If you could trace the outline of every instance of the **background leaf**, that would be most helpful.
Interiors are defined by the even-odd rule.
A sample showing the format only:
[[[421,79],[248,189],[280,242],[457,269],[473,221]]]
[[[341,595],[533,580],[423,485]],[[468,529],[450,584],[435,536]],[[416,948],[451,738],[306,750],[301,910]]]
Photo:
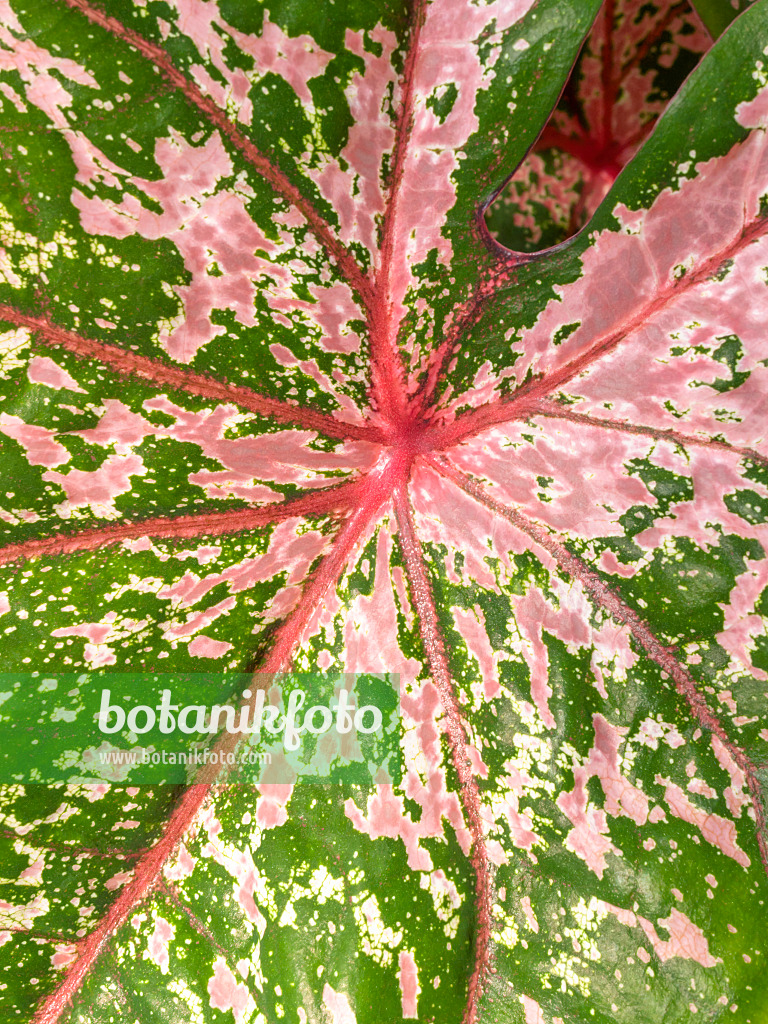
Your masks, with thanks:
[[[531,150],[485,215],[492,236],[508,248],[517,251],[537,251],[564,241],[582,227],[592,216],[617,176],[649,135],[662,111],[712,42],[688,3],[671,0],[653,4],[632,1],[604,3],[565,88],[559,103]]]
[[[693,0],[692,5],[714,40],[725,30],[735,17],[748,7],[753,0]]]

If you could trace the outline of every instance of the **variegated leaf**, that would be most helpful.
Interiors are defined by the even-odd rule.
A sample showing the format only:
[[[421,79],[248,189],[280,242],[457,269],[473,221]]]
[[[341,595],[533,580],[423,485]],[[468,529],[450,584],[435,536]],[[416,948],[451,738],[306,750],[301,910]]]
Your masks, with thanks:
[[[615,0],[604,4],[555,111],[531,150],[489,209],[485,217],[494,238],[514,251],[537,251],[565,241],[588,222],[620,172],[648,136],[669,101],[712,42],[689,3],[670,0],[650,4],[637,0]]]
[[[420,0],[383,4],[154,0],[4,0],[0,4],[0,94],[4,124],[0,232],[3,492],[2,609],[6,672],[24,673],[48,695],[60,672],[316,671],[400,674],[404,776],[399,786],[232,785],[208,772],[187,787],[9,785],[0,790],[2,1015],[39,1024],[130,1022],[381,1024],[415,1019],[469,1024],[728,1020],[757,1024],[765,1018],[767,551],[768,486],[765,203],[768,196],[768,8],[757,0],[675,90],[707,45],[681,5],[634,12],[607,4],[578,67],[582,109],[615,115],[607,135],[626,165],[580,235],[552,252],[515,254],[489,237],[482,212],[540,135],[599,11],[595,0]],[[76,697],[69,692],[51,718],[13,722],[38,743]],[[614,37],[627,59],[605,58]]]

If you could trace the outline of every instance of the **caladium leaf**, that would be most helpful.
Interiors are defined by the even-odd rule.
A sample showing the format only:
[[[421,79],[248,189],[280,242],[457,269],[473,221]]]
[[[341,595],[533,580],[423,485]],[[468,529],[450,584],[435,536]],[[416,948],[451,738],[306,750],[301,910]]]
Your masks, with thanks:
[[[0,896],[4,1015],[37,1021],[372,1022],[765,1019],[764,906],[768,889],[764,800],[768,461],[765,314],[768,9],[757,2],[702,60],[579,236],[556,252],[522,256],[492,242],[480,213],[545,125],[598,9],[596,3],[557,0],[316,5],[202,0],[162,3],[2,2],[0,77],[5,125],[0,251],[5,475],[2,624],[9,641],[5,667],[36,677],[47,694],[58,672],[237,669],[400,673],[405,776],[401,786],[228,785],[209,774],[187,788],[11,785],[2,790],[3,891]]]
[[[646,139],[666,105],[712,43],[689,3],[666,0],[648,4],[637,0],[618,0],[603,5],[558,105],[526,159],[521,163],[485,215],[490,231],[498,241],[515,251],[537,251],[563,242],[587,223],[622,169]]]

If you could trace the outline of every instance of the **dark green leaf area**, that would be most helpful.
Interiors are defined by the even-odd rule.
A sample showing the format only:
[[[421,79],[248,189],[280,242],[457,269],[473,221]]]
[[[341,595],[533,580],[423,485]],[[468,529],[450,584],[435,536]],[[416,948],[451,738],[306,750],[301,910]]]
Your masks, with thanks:
[[[0,839],[4,864],[18,869],[18,881],[0,883],[0,899],[11,908],[2,911],[2,928],[9,928],[0,981],[0,1013],[5,1021],[15,1019],[21,1007],[29,1005],[58,983],[57,971],[51,971],[51,958],[64,952],[98,923],[130,877],[137,856],[157,839],[179,792],[173,787],[130,789],[118,787],[50,787],[32,785],[5,787],[0,798]],[[29,930],[15,930],[25,920]],[[119,824],[131,821],[130,827]]]
[[[50,121],[37,107],[31,106],[29,115],[22,118],[9,103],[3,103],[3,121],[9,128],[1,150],[0,179],[2,195],[2,230],[4,248],[12,262],[25,258],[33,248],[39,252],[44,269],[49,262],[51,254],[57,252],[50,244],[55,241],[63,242],[72,222],[71,181],[61,170],[71,165],[71,150],[62,137],[51,129]],[[17,94],[23,95],[23,87],[17,72],[0,72],[0,80],[12,87]],[[16,291],[3,279],[0,293],[6,301]],[[34,277],[38,276],[40,267],[30,261]],[[38,250],[36,235],[44,243]],[[69,249],[69,258],[74,259],[76,254]],[[11,222],[16,230],[12,233],[9,229]],[[31,288],[28,293],[30,301],[33,297]]]
[[[726,393],[738,387],[746,381],[750,375],[748,371],[739,371],[737,367],[743,355],[742,343],[736,334],[717,338],[721,343],[712,353],[713,358],[723,363],[727,368],[730,374],[730,378],[717,378],[708,385],[719,393]]]
[[[265,0],[249,5],[243,5],[234,0],[221,0],[219,7],[223,17],[232,25],[242,31],[257,34],[261,31],[264,12],[288,34],[294,36],[306,33],[312,37],[320,47],[332,53],[344,52],[346,30],[370,30],[380,23],[395,32],[399,37],[404,35],[408,10],[403,0],[334,0],[323,7],[310,6],[299,0]]]
[[[213,502],[205,501],[204,490],[189,485],[190,470],[220,470],[220,465],[214,460],[201,458],[199,448],[192,443],[159,439],[146,441],[135,449],[149,471],[144,475],[137,477],[130,491],[115,499],[115,506],[123,514],[129,517],[159,514],[169,508],[178,514],[204,511]],[[173,501],[173,494],[182,491],[182,500]],[[230,507],[243,507],[245,502],[236,502]]]
[[[334,959],[337,963],[337,976],[344,973],[344,955],[356,960],[361,983],[359,1005],[362,1016],[381,1014],[384,1019],[401,1019],[399,990],[394,988],[383,999],[379,986],[385,985],[392,966],[375,948],[382,942],[376,937],[375,912],[362,928],[360,913],[355,914],[354,906],[363,909],[367,903],[368,914],[377,903],[384,926],[403,933],[403,948],[414,948],[418,937],[431,922],[444,932],[445,941],[426,953],[425,975],[432,983],[432,994],[427,999],[426,1016],[436,1016],[442,1004],[456,1011],[461,1005],[461,955],[471,940],[470,927],[472,880],[468,872],[457,875],[450,865],[450,852],[456,841],[425,841],[424,845],[437,870],[447,874],[458,887],[462,904],[458,910],[448,913],[445,905],[436,902],[425,878],[409,868],[400,845],[387,843],[385,848],[374,854],[374,844],[363,843],[362,849],[353,838],[350,845],[334,851],[341,870],[347,874],[351,906],[346,918],[356,918],[359,932],[368,932],[368,956],[354,952],[355,938],[351,919],[347,923],[346,949],[334,949]],[[307,800],[309,813],[301,822],[308,834],[312,835],[312,820],[317,821],[319,811],[324,825],[333,821],[321,807]],[[372,869],[373,887],[369,880],[363,883],[362,869]],[[360,790],[355,802],[364,809],[366,790]],[[437,924],[436,912],[447,915],[443,925]],[[338,987],[338,980],[330,976],[326,978],[333,987]],[[326,940],[328,946],[334,947],[333,940]],[[376,899],[370,902],[369,891]]]
[[[426,102],[427,107],[433,111],[442,124],[448,115],[452,110],[458,96],[458,91],[454,83],[449,83],[439,96],[436,92],[429,96]]]
[[[745,459],[742,464],[745,479],[764,485],[768,485],[768,465],[756,460]]]
[[[747,522],[753,525],[768,522],[768,499],[751,489],[743,489],[724,496],[724,503],[729,511],[739,516]]]
[[[340,155],[348,141],[350,129],[355,123],[344,95],[344,90],[355,73],[364,71],[364,64],[361,58],[347,51],[342,50],[329,62],[327,75],[312,80],[309,84],[313,99],[320,121],[320,133],[327,151],[343,160]]]
[[[628,471],[641,479],[656,500],[653,506],[646,505],[634,506],[621,516],[619,520],[627,537],[632,538],[653,525],[655,521],[669,515],[673,505],[692,500],[694,495],[693,484],[690,478],[677,474],[670,470],[657,466],[648,459],[632,459],[627,465]]]
[[[55,987],[58,979],[51,971],[51,958],[54,954],[55,937],[47,938],[30,931],[18,931],[6,946],[4,952],[4,961],[0,967],[0,1012],[7,1014],[7,1020],[20,1020],[20,1007],[29,1007]]]
[[[374,591],[376,566],[376,545],[377,537],[373,536],[368,542],[363,549],[360,557],[346,578],[344,592],[353,597],[359,595],[370,597]]]
[[[763,672],[768,671],[768,636],[762,635],[755,638],[755,649],[752,659],[754,666]]]
[[[0,441],[0,448],[6,473],[0,493],[0,503],[5,513],[0,529],[0,535],[6,543],[50,532],[50,509],[52,501],[61,500],[60,488],[42,481],[42,469],[30,467],[23,449],[12,439],[4,437]]]
[[[293,990],[296,1006],[301,1005],[301,978],[316,991],[326,982],[336,989],[343,988],[342,978],[352,976],[357,978],[357,996],[349,999],[362,1019],[401,1020],[400,987],[392,983],[399,964],[390,936],[401,932],[399,948],[419,950],[425,961],[418,964],[425,998],[424,1017],[440,1020],[440,1012],[461,1013],[465,964],[463,957],[471,941],[473,879],[466,865],[459,867],[455,838],[422,841],[436,870],[444,873],[457,888],[462,906],[453,909],[430,889],[428,876],[409,868],[403,844],[397,840],[371,842],[353,831],[344,810],[350,799],[364,812],[375,790],[324,790],[319,787],[300,786],[292,797],[293,828],[268,833],[259,851],[257,865],[275,880],[278,917],[272,916],[264,936],[268,956],[285,978],[282,988]],[[324,869],[333,878],[333,895],[317,903],[316,890]],[[419,940],[426,930],[442,932],[445,940],[427,948]],[[295,930],[285,925],[287,907],[292,907],[298,918]]]
[[[727,604],[737,577],[745,571],[747,559],[760,557],[761,550],[756,542],[727,534],[706,550],[685,537],[668,539],[663,549],[656,549],[639,571],[632,578],[632,587],[627,586],[625,581],[617,581],[615,587],[648,624],[654,634],[668,643],[688,643],[694,640],[714,637],[723,627],[723,604]]]

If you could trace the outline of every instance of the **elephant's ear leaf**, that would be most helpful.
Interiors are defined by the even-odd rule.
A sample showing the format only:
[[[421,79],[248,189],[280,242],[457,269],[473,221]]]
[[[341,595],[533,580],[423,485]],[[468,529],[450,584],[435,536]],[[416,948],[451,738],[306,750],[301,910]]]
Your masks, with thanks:
[[[459,1024],[764,1020],[768,614],[767,82],[768,7],[754,3],[709,51],[684,4],[606,3],[587,0],[437,0],[346,2],[0,0],[0,382],[4,486],[0,492],[0,627],[7,638],[0,698],[0,752],[28,740],[30,773],[0,778],[0,1017],[42,1024],[166,1021],[170,1024],[393,1024],[415,1019]],[[93,727],[81,710],[98,673],[136,675],[135,705],[150,707],[152,673],[179,678],[178,705],[202,704],[195,677],[288,670],[329,674],[399,674],[404,774],[401,784],[276,782],[237,786],[208,770],[184,786],[36,784],[34,749],[59,742],[65,721],[82,749]],[[547,126],[591,139],[611,106],[610,145],[640,130],[574,239],[543,252],[524,208],[511,207],[517,241],[491,238],[482,214]],[[600,100],[605,75],[615,83],[613,107]],[[179,750],[202,751],[200,737],[182,735]],[[111,742],[134,749],[129,732]]]
[[[530,152],[485,214],[492,236],[512,251],[530,252],[543,250],[570,238],[588,222],[617,177],[651,133],[661,113],[708,48],[712,40],[688,4],[667,0],[657,3],[604,3],[557,105]]]

